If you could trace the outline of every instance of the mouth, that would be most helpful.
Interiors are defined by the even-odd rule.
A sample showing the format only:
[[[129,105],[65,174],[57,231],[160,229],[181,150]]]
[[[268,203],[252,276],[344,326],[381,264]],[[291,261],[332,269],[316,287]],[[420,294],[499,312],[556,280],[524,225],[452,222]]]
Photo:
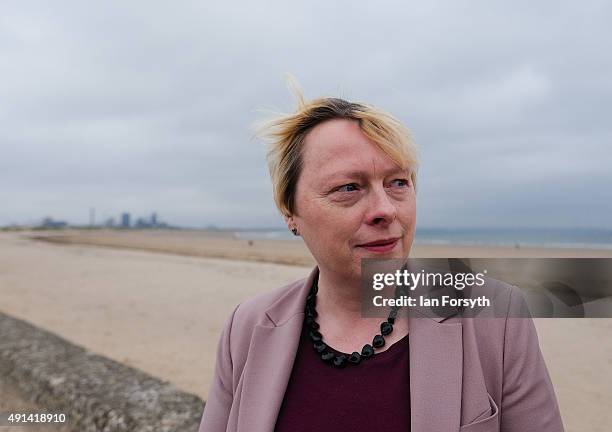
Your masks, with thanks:
[[[371,252],[377,252],[379,253],[391,251],[395,247],[398,242],[400,238],[397,237],[393,238],[381,239],[370,242],[356,246],[365,249]]]

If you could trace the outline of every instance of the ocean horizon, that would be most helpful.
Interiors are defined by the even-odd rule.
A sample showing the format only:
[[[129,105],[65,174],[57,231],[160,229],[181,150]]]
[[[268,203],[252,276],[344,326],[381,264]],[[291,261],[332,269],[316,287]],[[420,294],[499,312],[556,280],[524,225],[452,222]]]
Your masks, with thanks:
[[[612,230],[583,228],[456,228],[416,228],[414,244],[451,245],[459,245],[514,246],[533,246],[548,247],[612,249]],[[226,229],[233,232],[237,238],[252,240],[262,239],[295,240],[299,239],[286,229],[280,228],[255,228],[251,229]]]

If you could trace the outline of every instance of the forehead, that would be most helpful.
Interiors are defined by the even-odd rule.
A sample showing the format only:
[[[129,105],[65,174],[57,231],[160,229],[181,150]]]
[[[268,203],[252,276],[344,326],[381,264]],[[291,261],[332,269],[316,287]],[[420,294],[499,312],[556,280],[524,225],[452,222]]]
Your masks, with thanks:
[[[357,121],[342,119],[334,119],[323,122],[311,130],[306,136],[303,157],[302,175],[315,179],[325,179],[334,174],[351,171],[361,171],[383,176],[385,172],[398,169],[398,165],[385,153],[374,144],[361,130]]]

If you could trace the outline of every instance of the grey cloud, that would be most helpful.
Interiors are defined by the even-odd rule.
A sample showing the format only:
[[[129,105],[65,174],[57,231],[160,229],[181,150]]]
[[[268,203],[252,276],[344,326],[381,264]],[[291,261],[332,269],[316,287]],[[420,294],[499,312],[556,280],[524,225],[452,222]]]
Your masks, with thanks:
[[[426,226],[611,226],[609,191],[612,175],[605,162],[611,159],[609,117],[612,62],[607,50],[611,9],[606,1],[583,2],[422,2],[366,2],[349,6],[335,2],[245,2],[225,4],[206,2],[155,3],[147,2],[4,2],[0,15],[0,138],[1,208],[0,225],[51,215],[78,223],[86,222],[90,205],[109,217],[125,210],[143,214],[155,210],[168,222],[187,225],[282,226],[273,204],[262,143],[252,140],[250,125],[261,116],[256,109],[269,106],[288,111],[294,105],[282,79],[290,71],[299,78],[307,96],[336,95],[380,105],[407,123],[421,149],[419,224]]]

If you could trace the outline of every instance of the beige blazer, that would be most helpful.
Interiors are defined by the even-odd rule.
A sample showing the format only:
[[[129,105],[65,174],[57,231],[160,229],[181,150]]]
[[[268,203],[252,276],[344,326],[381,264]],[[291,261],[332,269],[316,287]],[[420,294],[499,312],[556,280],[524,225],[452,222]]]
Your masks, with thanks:
[[[529,318],[463,318],[455,315],[442,318],[409,318],[410,344],[410,403],[412,432],[443,432],[450,431],[473,432],[560,432],[563,427],[553,387],[541,353],[533,321]],[[225,324],[219,340],[214,375],[198,432],[273,432],[292,368],[302,327],[306,297],[318,270],[316,266],[308,277],[254,297],[238,305]],[[519,288],[492,279],[496,283],[497,299],[506,297],[509,309],[521,307],[524,301]]]

